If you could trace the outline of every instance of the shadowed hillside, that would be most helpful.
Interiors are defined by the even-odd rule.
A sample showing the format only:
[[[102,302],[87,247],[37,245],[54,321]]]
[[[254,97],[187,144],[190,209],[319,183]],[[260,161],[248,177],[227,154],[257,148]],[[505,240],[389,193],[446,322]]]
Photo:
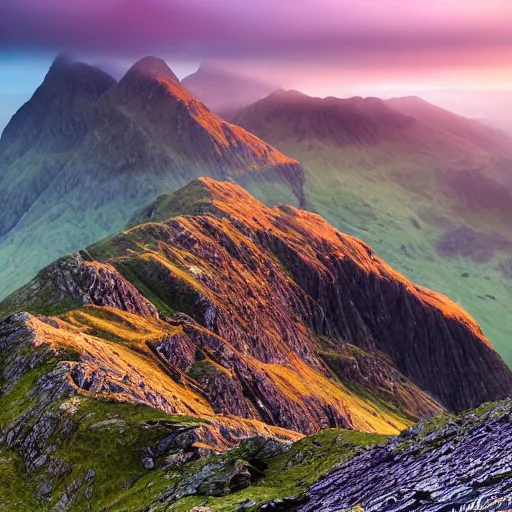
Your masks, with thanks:
[[[509,364],[512,360],[510,344],[512,325],[508,320],[512,313],[512,282],[506,271],[512,255],[512,232],[510,222],[512,199],[510,140],[502,133],[488,128],[480,123],[462,118],[417,99],[382,101],[376,98],[326,99],[312,98],[294,91],[279,91],[238,112],[234,121],[301,162],[305,171],[307,208],[319,213],[335,226],[370,243],[380,255],[416,282],[446,294],[473,314]]]

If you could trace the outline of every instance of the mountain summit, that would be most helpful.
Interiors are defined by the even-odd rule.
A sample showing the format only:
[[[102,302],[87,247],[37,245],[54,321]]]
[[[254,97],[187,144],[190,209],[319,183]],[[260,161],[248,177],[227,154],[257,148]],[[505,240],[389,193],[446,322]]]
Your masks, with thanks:
[[[225,119],[230,120],[232,115],[239,109],[248,105],[266,96],[277,87],[226,69],[220,65],[210,62],[203,62],[196,72],[184,78],[182,83],[213,111]]]
[[[169,80],[175,83],[179,83],[179,79],[175,75],[164,60],[156,57],[148,56],[137,61],[129,70],[125,76],[129,77],[132,75],[141,75],[154,78]]]

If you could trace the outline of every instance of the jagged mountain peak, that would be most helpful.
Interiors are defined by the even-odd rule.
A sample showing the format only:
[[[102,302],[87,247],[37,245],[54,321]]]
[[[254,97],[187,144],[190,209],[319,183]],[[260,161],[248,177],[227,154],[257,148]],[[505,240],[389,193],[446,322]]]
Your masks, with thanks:
[[[116,80],[105,71],[98,67],[76,59],[70,52],[60,52],[55,58],[49,70],[41,87],[45,86],[52,87],[62,87],[61,94],[69,92],[71,88],[87,91],[97,99],[100,96],[115,84]]]
[[[288,206],[267,207],[233,182],[201,178],[167,197],[163,197],[138,220],[142,222],[88,248],[84,253],[61,259],[40,272],[35,280],[11,296],[0,307],[0,315],[24,309],[32,313],[62,313],[62,328],[103,335],[110,341],[125,313],[143,318],[156,329],[145,342],[169,369],[169,375],[186,374],[199,383],[215,411],[253,419],[300,432],[311,432],[324,426],[345,426],[382,432],[394,432],[404,420],[380,411],[331,377],[335,375],[343,382],[356,382],[385,400],[390,400],[409,417],[417,418],[444,408],[459,411],[488,399],[502,398],[512,390],[512,375],[469,315],[446,297],[414,285],[386,264],[366,244],[333,228],[321,216]],[[89,315],[101,318],[101,310],[75,311],[84,305],[113,308],[118,320],[103,325],[101,332],[94,328],[100,324]],[[160,384],[148,394],[154,407],[164,395],[170,412],[177,406]],[[187,380],[175,379],[184,399]],[[130,325],[137,325],[137,317],[130,317]],[[207,374],[195,372],[206,365]],[[186,335],[179,337],[178,324]],[[163,339],[155,341],[157,331]]]
[[[3,165],[8,164],[23,152],[32,149],[39,151],[52,150],[67,150],[83,137],[87,128],[87,114],[91,104],[96,102],[108,91],[116,85],[116,80],[107,73],[97,67],[75,60],[66,53],[60,53],[54,61],[43,81],[30,100],[19,109],[5,128],[0,141],[0,153],[3,153]]]
[[[157,200],[145,208],[133,217],[129,224],[131,226],[148,222],[159,222],[176,216],[204,214],[213,211],[213,200],[215,196],[215,192],[210,185],[210,179],[202,177],[189,183],[188,185],[169,194],[164,194],[158,197]]]
[[[120,81],[118,85],[112,92],[111,96],[117,101],[121,101],[128,104],[145,104],[150,101],[153,103],[164,97],[179,101],[186,103],[190,103],[193,99],[192,95],[182,87],[179,80],[164,60],[156,57],[148,56],[137,61],[126,73]]]
[[[52,71],[25,106],[20,109],[6,129],[0,143],[0,195],[6,198],[0,218],[0,238],[9,233],[10,238],[0,247],[0,260],[3,247],[14,242],[18,230],[31,232],[15,243],[27,246],[27,268],[23,263],[14,269],[0,268],[0,296],[13,289],[55,258],[122,229],[133,215],[160,194],[177,188],[200,176],[211,176],[221,179],[231,178],[269,200],[304,203],[304,182],[300,165],[240,127],[229,124],[214,114],[183,86],[162,60],[148,57],[135,64],[119,83],[98,68],[59,57]],[[44,236],[45,260],[35,239]]]

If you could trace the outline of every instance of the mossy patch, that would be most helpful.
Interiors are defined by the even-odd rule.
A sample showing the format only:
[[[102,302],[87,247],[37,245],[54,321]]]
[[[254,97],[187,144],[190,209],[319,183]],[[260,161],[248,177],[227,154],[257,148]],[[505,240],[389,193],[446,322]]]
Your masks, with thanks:
[[[384,443],[388,440],[387,436],[378,435],[340,429],[326,429],[293,444],[289,452],[264,460],[266,467],[261,478],[248,488],[221,498],[202,496],[193,496],[184,498],[171,505],[168,509],[178,512],[187,512],[195,506],[203,505],[209,507],[216,512],[225,512],[239,510],[240,505],[245,504],[244,510],[256,510],[259,505],[272,500],[280,498],[297,496],[304,492],[310,485],[328,472],[333,466],[348,460],[365,449],[376,444]],[[243,458],[243,446],[225,455],[225,457],[238,457]]]
[[[26,472],[24,463],[18,453],[4,448],[0,448],[0,512],[18,512],[23,511],[38,512],[48,509],[37,501],[34,496],[35,488],[35,482],[30,478]]]

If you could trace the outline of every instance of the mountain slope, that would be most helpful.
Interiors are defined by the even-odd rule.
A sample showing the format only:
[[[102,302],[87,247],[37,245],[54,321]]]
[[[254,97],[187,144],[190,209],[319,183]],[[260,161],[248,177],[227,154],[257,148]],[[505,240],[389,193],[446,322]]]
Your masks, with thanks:
[[[24,282],[43,266],[59,256],[121,229],[130,217],[161,193],[178,188],[194,178],[205,175],[224,179],[230,177],[270,201],[283,198],[300,204],[302,200],[302,171],[297,162],[288,158],[239,127],[229,125],[214,115],[181,85],[164,61],[150,57],[137,62],[119,83],[96,68],[59,56],[35,95],[13,118],[0,139],[0,193],[5,206],[0,214],[0,285],[2,296]]]
[[[300,161],[304,168],[307,207],[319,213],[337,227],[370,243],[380,255],[416,282],[446,294],[469,310],[476,318],[508,363],[512,363],[511,337],[512,324],[506,320],[512,314],[511,283],[505,272],[511,257],[512,233],[509,222],[512,202],[511,163],[503,152],[503,134],[451,114],[432,106],[427,109],[436,113],[436,124],[413,111],[400,112],[391,107],[395,104],[373,98],[361,99],[312,98],[293,91],[279,91],[237,112],[234,121]]]
[[[413,117],[424,124],[459,137],[470,141],[485,149],[498,154],[502,153],[512,155],[510,147],[510,140],[508,136],[497,130],[491,128],[476,120],[468,119],[426,102],[420,98],[411,96],[386,100],[385,103],[395,110],[409,116]]]
[[[481,333],[477,325],[464,311],[444,297],[412,284],[378,258],[368,246],[333,229],[317,215],[289,207],[268,208],[233,183],[202,179],[169,196],[165,196],[138,217],[137,225],[111,238],[90,247],[83,254],[61,260],[39,274],[37,278],[4,301],[2,311],[6,313],[24,308],[37,313],[49,312],[44,308],[71,309],[82,302],[118,308],[148,318],[160,316],[148,300],[164,315],[184,314],[191,317],[189,329],[204,328],[216,335],[203,341],[207,346],[219,337],[236,353],[250,356],[267,365],[289,364],[291,357],[299,367],[305,364],[315,373],[339,373],[338,378],[344,379],[344,371],[351,371],[349,360],[361,358],[361,365],[380,362],[386,373],[390,364],[420,387],[430,392],[449,409],[458,410],[507,394],[512,381],[510,374]],[[295,415],[281,411],[278,419],[266,408],[257,413],[299,430],[315,428],[315,423],[293,424]],[[426,401],[412,416],[417,416],[437,406]],[[340,410],[339,421],[331,403],[331,421],[351,422]],[[409,406],[407,393],[396,397],[400,407]],[[187,204],[186,216],[176,216],[181,204]],[[443,363],[452,368],[439,376],[439,366]],[[226,364],[227,360],[208,354],[218,364]],[[436,365],[425,364],[435,352]],[[230,366],[238,359],[232,355],[228,358]],[[246,379],[245,370],[235,374]]]
[[[305,441],[319,460],[316,473],[301,464],[300,456],[279,466],[289,479],[283,489],[301,488],[331,467],[337,456],[346,461],[362,447],[385,439],[377,434],[396,434],[414,420],[447,410],[459,410],[512,393],[512,374],[486,340],[474,320],[447,298],[412,284],[375,255],[369,246],[334,229],[318,215],[286,206],[268,208],[237,185],[202,177],[147,208],[133,220],[134,226],[85,250],[56,261],[0,304],[0,328],[2,387],[0,395],[0,451],[5,452],[5,462],[20,459],[27,469],[27,487],[39,503],[65,510],[83,507],[140,510],[156,499],[166,504],[194,495],[227,496],[256,482],[269,465],[257,461],[289,452],[290,442],[329,426],[373,433],[318,434],[317,440]],[[238,446],[223,456],[214,454]],[[299,482],[295,470],[304,473]]]

